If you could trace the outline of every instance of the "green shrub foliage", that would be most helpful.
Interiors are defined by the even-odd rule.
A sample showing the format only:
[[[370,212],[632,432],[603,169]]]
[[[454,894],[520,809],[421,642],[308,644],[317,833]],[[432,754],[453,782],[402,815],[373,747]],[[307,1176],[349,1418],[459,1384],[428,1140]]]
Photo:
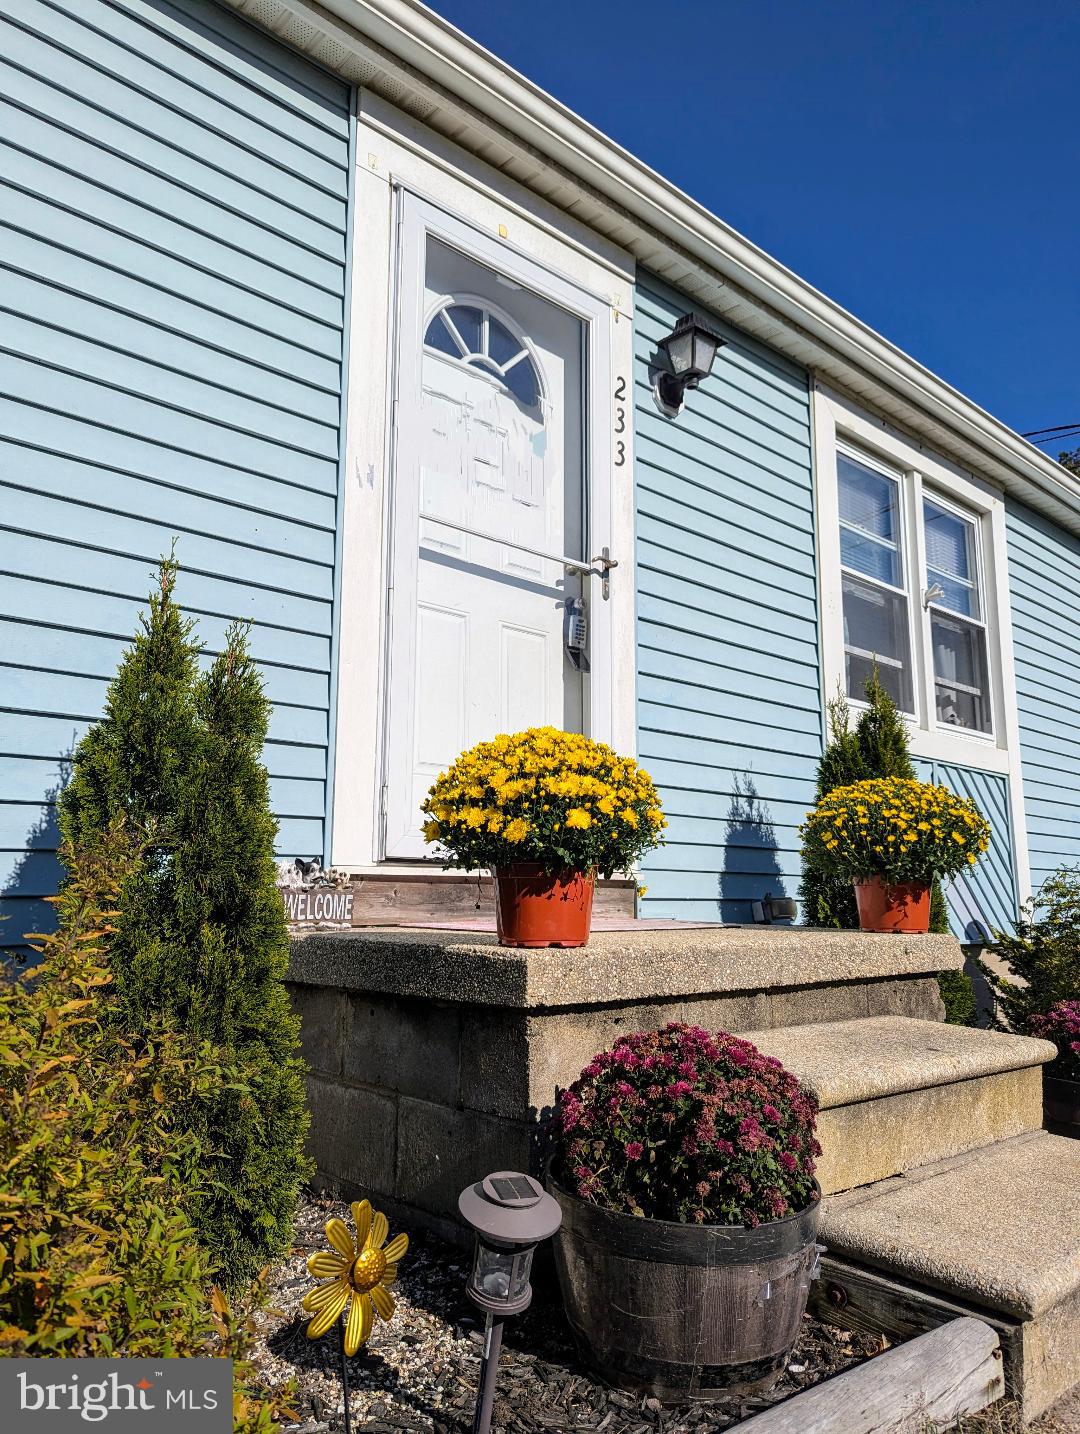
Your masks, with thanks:
[[[242,1079],[220,1084],[213,1099],[193,1114],[193,1134],[212,1155],[212,1179],[202,1182],[188,1209],[203,1245],[228,1285],[243,1283],[289,1243],[298,1190],[309,1169],[302,1150],[307,1121],[296,1022],[283,983],[288,954],[287,931],[272,852],[276,826],[269,807],[267,774],[260,761],[269,708],[241,626],[229,629],[224,651],[200,674],[197,641],[174,601],[177,564],[163,561],[150,609],[109,690],[104,717],[80,743],[60,806],[61,833],[72,850],[82,849],[113,820],[123,819],[142,848],[142,859],[120,887],[118,906],[122,917],[111,955],[121,1022],[137,1032],[157,1021],[230,1052]]]
[[[1031,1031],[1033,1018],[1042,1017],[1062,1002],[1080,1000],[1080,868],[1061,867],[1045,880],[1030,902],[1022,910],[1014,934],[996,933],[997,952],[1009,966],[1009,976],[984,963],[981,968],[995,995],[997,1025],[1023,1033]]]
[[[223,1076],[210,1045],[149,1025],[133,1040],[112,1021],[117,1006],[107,959],[122,871],[131,850],[117,824],[78,856],[65,849],[70,874],[59,899],[59,930],[39,940],[43,962],[0,989],[0,1175],[0,1348],[5,1353],[88,1355],[184,1354],[205,1340],[211,1328],[207,1296],[210,1268],[176,1193],[197,1186],[204,1169],[203,1150],[188,1124],[176,1116],[205,1100]]]
[[[977,1022],[977,1010],[974,989],[971,979],[962,971],[945,971],[938,974],[939,991],[945,1007],[945,1019],[947,1023],[965,1026],[975,1026]]]
[[[804,853],[800,895],[804,918],[809,925],[845,929],[857,929],[859,922],[852,883],[840,877],[814,853]],[[815,802],[836,788],[853,784],[870,776],[857,735],[850,725],[850,709],[840,693],[828,703],[829,741],[819,762]]]
[[[876,778],[897,777],[908,780],[915,779],[917,775],[909,753],[907,731],[903,720],[892,698],[874,672],[866,683],[865,693],[868,706],[860,716],[856,731],[859,746],[867,771],[867,776]]]
[[[234,1361],[234,1434],[277,1434],[282,1420],[295,1422],[290,1385],[271,1393],[261,1391],[249,1355],[255,1331],[253,1309],[262,1299],[261,1283],[254,1285],[239,1308],[209,1283],[212,1270],[185,1210],[187,1198],[210,1177],[206,1151],[193,1131],[192,1112],[208,1105],[222,1084],[240,1085],[241,1077],[226,1054],[202,1039],[151,1021],[137,1036],[126,1034],[109,958],[119,934],[121,886],[138,865],[139,854],[122,822],[114,821],[78,852],[66,846],[61,853],[69,874],[56,903],[59,928],[35,942],[43,960],[0,989],[0,1302],[0,1356],[231,1357]]]

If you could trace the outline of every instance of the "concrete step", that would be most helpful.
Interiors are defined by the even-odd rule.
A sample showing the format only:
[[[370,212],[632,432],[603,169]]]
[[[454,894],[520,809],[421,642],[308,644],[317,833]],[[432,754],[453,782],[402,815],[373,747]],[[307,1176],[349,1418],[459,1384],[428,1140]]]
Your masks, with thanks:
[[[823,1151],[817,1174],[825,1194],[852,1189],[1043,1126],[1041,1066],[1057,1054],[1050,1042],[901,1016],[880,1016],[822,1024],[793,1026],[746,1033],[761,1050],[778,1059],[816,1093],[820,1104],[818,1136]]]
[[[825,1200],[821,1236],[828,1253],[814,1308],[847,1328],[877,1327],[894,1336],[968,1312],[984,1316],[1002,1332],[1008,1390],[1020,1404],[1025,1420],[1036,1417],[1080,1381],[1080,1142],[1037,1130]],[[853,1272],[850,1284],[845,1286],[845,1266]],[[860,1279],[859,1270],[881,1273]]]

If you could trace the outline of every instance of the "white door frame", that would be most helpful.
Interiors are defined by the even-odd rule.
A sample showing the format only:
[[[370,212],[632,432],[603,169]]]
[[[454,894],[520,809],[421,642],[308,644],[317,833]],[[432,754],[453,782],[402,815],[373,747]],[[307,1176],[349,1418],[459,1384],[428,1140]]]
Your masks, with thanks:
[[[584,334],[582,412],[585,545],[582,556],[587,560],[613,544],[612,481],[612,435],[608,425],[597,421],[597,413],[606,412],[606,396],[611,392],[610,305],[565,277],[540,264],[512,245],[497,240],[400,181],[394,183],[394,280],[391,296],[391,364],[388,466],[389,490],[386,566],[386,635],[381,691],[379,771],[380,809],[377,836],[377,860],[386,860],[390,776],[389,765],[390,702],[393,689],[394,621],[416,597],[399,595],[397,575],[412,574],[414,563],[404,560],[416,547],[419,493],[398,483],[398,400],[403,342],[418,342],[417,334],[405,332],[403,294],[424,294],[426,237],[432,236],[570,312],[582,321]],[[599,582],[593,578],[589,600],[591,670],[583,678],[584,732],[602,741],[613,741],[614,630],[612,602],[601,599]],[[612,558],[624,558],[623,573],[630,579],[630,555],[612,551]],[[621,574],[616,569],[611,582],[618,583]],[[416,631],[410,633],[409,657]]]

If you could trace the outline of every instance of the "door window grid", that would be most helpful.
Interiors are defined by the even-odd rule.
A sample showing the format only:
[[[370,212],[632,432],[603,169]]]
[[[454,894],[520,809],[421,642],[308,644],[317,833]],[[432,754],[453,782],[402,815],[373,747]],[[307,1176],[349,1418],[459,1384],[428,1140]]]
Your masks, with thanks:
[[[838,447],[836,457],[846,689],[849,699],[864,701],[866,680],[874,670],[901,710],[913,717],[917,710],[911,639],[921,642],[929,660],[924,673],[933,684],[933,705],[926,722],[986,737],[993,734],[989,636],[985,615],[979,519],[935,493],[921,488],[917,474],[891,474],[866,455]],[[916,551],[922,554],[924,585],[913,582],[904,555],[905,512],[909,504]],[[912,630],[910,613],[921,611],[923,621]]]
[[[460,303],[451,301],[439,308],[429,321],[424,336],[425,346],[444,356],[487,373],[498,380],[515,399],[527,408],[537,408],[542,404],[543,390],[540,374],[524,341],[512,332],[508,326],[485,306],[475,303]]]

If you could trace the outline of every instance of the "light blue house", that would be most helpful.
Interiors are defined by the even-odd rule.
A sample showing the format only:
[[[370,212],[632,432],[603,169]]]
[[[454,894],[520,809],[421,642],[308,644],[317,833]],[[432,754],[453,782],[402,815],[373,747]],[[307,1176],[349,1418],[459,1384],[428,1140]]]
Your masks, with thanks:
[[[1080,860],[1080,482],[422,6],[396,0],[0,0],[0,486],[0,861],[8,946],[42,923],[58,874],[54,802],[72,747],[95,716],[145,597],[154,560],[177,538],[184,601],[212,653],[231,619],[248,618],[275,712],[266,754],[285,855],[318,856],[369,880],[440,882],[418,835],[418,795],[459,748],[495,731],[550,720],[637,751],[663,787],[670,842],[645,865],[643,915],[746,922],[764,897],[798,893],[798,824],[811,798],[827,699],[839,686],[856,698],[875,660],[906,713],[921,770],[975,797],[994,823],[992,859],[951,897],[958,932],[1009,924],[1019,902],[1058,864]],[[724,340],[707,378],[673,404],[661,344],[689,311],[702,313]],[[569,618],[584,615],[588,639],[574,647]]]

